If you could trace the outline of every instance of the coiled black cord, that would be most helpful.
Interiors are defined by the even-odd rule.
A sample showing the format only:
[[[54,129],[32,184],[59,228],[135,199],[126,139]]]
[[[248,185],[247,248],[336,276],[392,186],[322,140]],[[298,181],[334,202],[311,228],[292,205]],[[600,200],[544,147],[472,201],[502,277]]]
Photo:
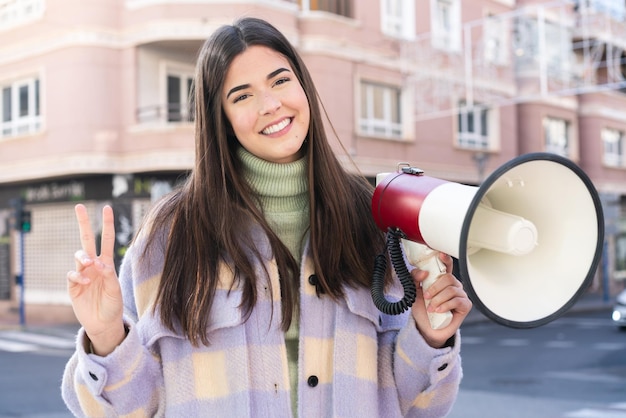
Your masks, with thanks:
[[[415,301],[416,297],[416,287],[411,275],[406,266],[402,250],[400,246],[400,240],[403,234],[399,229],[390,229],[387,233],[385,251],[388,249],[393,267],[403,287],[404,295],[402,299],[395,302],[391,302],[387,300],[384,294],[385,275],[387,267],[386,255],[384,252],[376,257],[374,265],[371,293],[374,304],[381,312],[391,315],[398,315],[410,308]]]

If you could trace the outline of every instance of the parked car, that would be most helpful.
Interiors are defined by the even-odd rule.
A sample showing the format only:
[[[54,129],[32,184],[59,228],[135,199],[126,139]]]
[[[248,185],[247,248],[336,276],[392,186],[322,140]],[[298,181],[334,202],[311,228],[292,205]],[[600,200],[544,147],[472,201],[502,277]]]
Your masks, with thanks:
[[[617,295],[613,309],[612,318],[614,323],[620,327],[621,329],[626,330],[626,288]]]

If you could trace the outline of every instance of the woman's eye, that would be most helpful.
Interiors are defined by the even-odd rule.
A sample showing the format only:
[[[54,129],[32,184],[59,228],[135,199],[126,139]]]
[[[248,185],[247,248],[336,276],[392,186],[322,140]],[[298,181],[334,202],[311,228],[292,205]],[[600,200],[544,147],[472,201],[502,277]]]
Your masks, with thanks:
[[[247,94],[241,94],[243,95],[236,96],[233,101],[233,103],[236,103],[249,97],[249,95]]]
[[[285,77],[281,78],[279,78],[279,79],[275,81],[274,85],[280,85],[285,83],[291,80],[289,79],[291,78]]]

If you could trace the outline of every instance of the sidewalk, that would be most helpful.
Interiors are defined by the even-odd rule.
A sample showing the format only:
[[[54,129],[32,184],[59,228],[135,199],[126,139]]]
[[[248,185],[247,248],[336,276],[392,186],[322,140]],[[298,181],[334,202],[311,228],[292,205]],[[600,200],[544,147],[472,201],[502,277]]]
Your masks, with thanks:
[[[78,325],[70,306],[52,306],[42,306],[35,308],[27,308],[25,325],[28,327],[48,327],[65,326],[72,327]],[[598,293],[586,293],[569,309],[568,313],[575,313],[604,310],[609,311],[613,305],[614,300],[614,296],[610,296],[606,302],[603,295]],[[0,310],[0,329],[21,328],[19,311],[16,307],[6,307]],[[464,324],[471,324],[491,320],[483,314],[474,305],[474,307],[464,322]]]
[[[77,327],[78,323],[75,317],[71,306],[59,305],[37,305],[33,306],[26,306],[24,326],[30,328],[55,327]],[[19,308],[13,304],[0,304],[0,330],[21,328]]]

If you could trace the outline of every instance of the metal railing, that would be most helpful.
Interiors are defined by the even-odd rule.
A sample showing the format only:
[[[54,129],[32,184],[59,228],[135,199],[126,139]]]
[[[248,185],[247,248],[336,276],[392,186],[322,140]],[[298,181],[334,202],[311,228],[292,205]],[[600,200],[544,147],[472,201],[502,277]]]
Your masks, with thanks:
[[[194,110],[185,104],[157,104],[138,108],[136,112],[136,118],[138,123],[151,123],[155,122],[170,123],[186,123],[194,121]]]

